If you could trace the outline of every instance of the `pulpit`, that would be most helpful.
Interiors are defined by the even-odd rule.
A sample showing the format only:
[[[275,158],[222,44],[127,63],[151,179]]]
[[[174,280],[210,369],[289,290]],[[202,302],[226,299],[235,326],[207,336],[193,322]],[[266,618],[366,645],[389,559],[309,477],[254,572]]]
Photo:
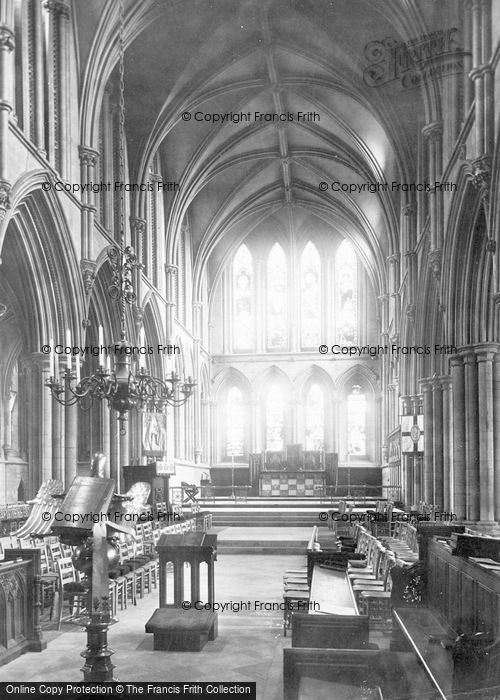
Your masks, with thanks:
[[[200,532],[191,532],[180,535],[163,534],[158,542],[160,587],[159,588],[159,607],[145,625],[145,632],[154,634],[154,649],[166,651],[201,651],[206,642],[217,638],[217,613],[213,611],[214,595],[214,563],[216,559],[217,535]],[[200,568],[202,563],[206,563],[207,579],[207,601],[200,600]],[[167,568],[170,564],[173,568],[173,596],[171,596],[167,584]],[[186,563],[190,564],[189,598],[186,592],[184,577]]]
[[[158,460],[145,465],[139,465],[135,466],[129,465],[123,467],[123,474],[125,482],[125,490],[130,489],[135,482],[147,482],[151,487],[150,497],[148,502],[154,507],[159,503],[165,503],[167,513],[170,509],[169,498],[169,479],[171,475],[175,474],[174,466],[167,462],[162,460]]]

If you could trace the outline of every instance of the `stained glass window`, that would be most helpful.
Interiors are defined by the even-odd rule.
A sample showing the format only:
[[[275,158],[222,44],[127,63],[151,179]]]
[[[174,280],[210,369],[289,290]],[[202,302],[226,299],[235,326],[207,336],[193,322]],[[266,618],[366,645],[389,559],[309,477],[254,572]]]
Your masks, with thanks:
[[[306,396],[306,416],[305,414],[306,429],[305,450],[322,450],[324,446],[324,399],[323,392],[317,384],[312,384]]]
[[[349,241],[345,240],[339,247],[336,257],[335,266],[336,290],[336,343],[343,344],[356,344],[358,339],[357,327],[357,258],[353,246]]]
[[[277,242],[272,248],[269,254],[267,264],[267,347],[270,349],[286,349],[288,343],[287,330],[287,284],[286,261],[285,255],[281,246]]]
[[[279,387],[275,385],[271,385],[267,394],[266,407],[266,449],[269,451],[279,451],[284,449],[284,401],[282,392]]]
[[[360,390],[360,386],[354,386],[351,393],[348,395],[347,404],[348,451],[350,455],[358,456],[366,456],[366,397]]]
[[[311,242],[308,242],[304,249],[301,260],[301,346],[307,348],[316,347],[320,344],[321,326],[321,304],[320,300],[321,278],[320,269],[321,271],[320,258],[317,249]]]
[[[245,415],[242,391],[236,387],[232,387],[227,394],[226,411],[226,453],[229,457],[231,454],[238,455],[244,455]]]
[[[252,257],[246,245],[242,244],[238,250],[233,261],[233,348],[238,351],[251,350],[254,348],[254,331],[253,308],[252,294],[253,282],[253,266]]]

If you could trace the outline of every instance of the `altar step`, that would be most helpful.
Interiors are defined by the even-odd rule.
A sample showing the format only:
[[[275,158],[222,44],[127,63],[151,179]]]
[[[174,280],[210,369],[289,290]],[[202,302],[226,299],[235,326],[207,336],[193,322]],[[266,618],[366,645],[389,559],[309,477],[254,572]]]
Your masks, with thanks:
[[[219,554],[263,554],[286,555],[304,555],[306,550],[308,540],[279,540],[275,541],[269,540],[221,540],[218,541],[217,550]]]
[[[325,508],[322,509],[312,513],[289,512],[265,513],[260,512],[256,513],[244,513],[236,511],[232,512],[223,512],[212,509],[212,522],[214,527],[234,527],[238,526],[245,527],[311,527],[322,523],[319,519],[319,512],[325,512]]]
[[[320,519],[320,514],[337,509],[339,503],[338,499],[332,502],[328,499],[277,499],[249,498],[245,500],[226,499],[209,500],[200,503],[203,510],[209,510],[212,514],[212,520],[214,527],[310,527],[321,524],[326,525],[327,521]],[[355,502],[354,512],[362,513],[375,509],[375,499],[366,499]]]

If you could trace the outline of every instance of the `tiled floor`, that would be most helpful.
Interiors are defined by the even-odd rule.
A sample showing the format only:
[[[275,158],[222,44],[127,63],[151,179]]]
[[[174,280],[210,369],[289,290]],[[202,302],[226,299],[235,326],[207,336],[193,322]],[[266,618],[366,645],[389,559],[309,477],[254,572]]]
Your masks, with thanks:
[[[290,638],[283,638],[282,613],[278,611],[255,610],[255,601],[269,604],[282,602],[282,576],[285,569],[305,564],[305,556],[293,555],[220,555],[216,565],[216,601],[222,603],[250,602],[250,610],[236,611],[227,610],[219,614],[219,634],[216,640],[207,644],[202,652],[169,652],[153,651],[153,637],[144,633],[144,625],[157,606],[158,592],[155,591],[119,615],[120,621],[109,629],[109,644],[115,653],[113,657],[116,678],[125,681],[256,681],[258,700],[282,700],[282,649],[290,644]],[[80,652],[85,648],[85,633],[79,628],[64,624],[65,633],[47,632],[48,648],[40,654],[28,653],[0,669],[0,681],[61,681],[82,680]],[[289,532],[288,536],[294,537],[298,534]]]

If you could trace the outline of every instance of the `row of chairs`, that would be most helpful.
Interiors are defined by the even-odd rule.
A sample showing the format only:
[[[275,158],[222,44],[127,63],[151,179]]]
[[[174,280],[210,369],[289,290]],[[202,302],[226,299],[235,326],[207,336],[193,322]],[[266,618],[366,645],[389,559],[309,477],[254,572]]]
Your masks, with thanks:
[[[357,552],[366,555],[364,560],[353,560],[348,563],[346,574],[359,613],[369,616],[371,625],[384,627],[390,623],[391,617],[391,571],[395,565],[405,566],[403,562],[398,560],[395,553],[383,545],[382,542],[360,525],[358,536],[358,545]]]
[[[116,545],[119,551],[119,562],[108,571],[109,581],[108,600],[106,605],[112,617],[116,616],[117,610],[126,609],[129,603],[135,604],[138,597],[143,597],[157,587],[159,574],[156,547],[162,533],[179,534],[196,529],[196,519],[191,519],[161,528],[155,527],[153,520],[137,524],[134,536],[120,535]],[[58,630],[64,620],[80,619],[87,611],[87,591],[84,578],[74,567],[72,558],[74,553],[74,548],[64,545],[55,537],[41,539],[4,537],[0,543],[0,559],[2,559],[4,549],[15,547],[24,549],[29,548],[36,548],[40,549],[42,597],[44,608],[50,608],[50,620],[56,615]]]

